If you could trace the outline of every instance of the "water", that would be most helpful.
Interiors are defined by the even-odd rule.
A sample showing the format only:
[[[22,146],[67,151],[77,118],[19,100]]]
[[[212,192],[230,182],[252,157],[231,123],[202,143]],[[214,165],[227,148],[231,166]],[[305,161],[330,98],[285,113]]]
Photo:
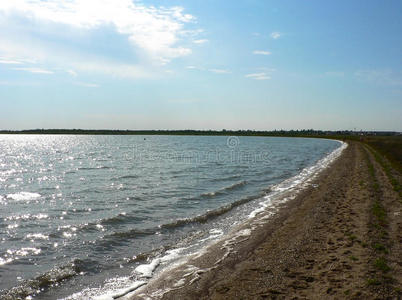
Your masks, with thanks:
[[[327,140],[294,138],[171,136],[138,136],[0,135],[0,294],[11,298],[31,296],[35,299],[86,298],[121,288],[133,283],[143,284],[157,267],[161,268],[182,255],[196,250],[209,241],[226,233],[233,225],[243,221],[258,211],[261,199],[272,192],[271,187],[301,172],[304,168],[312,166],[339,146],[339,142]]]

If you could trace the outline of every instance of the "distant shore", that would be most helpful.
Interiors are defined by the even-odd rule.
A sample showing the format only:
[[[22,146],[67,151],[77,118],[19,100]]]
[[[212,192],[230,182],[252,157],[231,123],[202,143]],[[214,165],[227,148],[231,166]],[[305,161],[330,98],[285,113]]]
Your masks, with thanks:
[[[348,298],[353,299],[396,298],[401,297],[402,273],[402,204],[398,187],[392,179],[400,180],[400,176],[387,161],[371,148],[361,143],[350,142],[349,146],[338,160],[293,200],[286,202],[269,221],[248,235],[240,229],[235,243],[217,244],[200,256],[192,259],[184,266],[161,274],[157,279],[139,290],[132,299],[158,298],[167,299],[277,299],[304,298],[309,299]],[[226,256],[225,251],[229,246],[232,251]],[[162,295],[157,292],[164,291]]]
[[[190,129],[184,130],[123,130],[101,129],[29,129],[27,130],[0,130],[0,134],[58,134],[81,135],[209,135],[226,136],[230,135],[245,136],[277,136],[300,137],[326,137],[342,139],[342,137],[380,136],[402,136],[402,132],[388,131],[362,131],[340,130],[316,130],[312,129],[294,130],[224,130],[194,130]]]

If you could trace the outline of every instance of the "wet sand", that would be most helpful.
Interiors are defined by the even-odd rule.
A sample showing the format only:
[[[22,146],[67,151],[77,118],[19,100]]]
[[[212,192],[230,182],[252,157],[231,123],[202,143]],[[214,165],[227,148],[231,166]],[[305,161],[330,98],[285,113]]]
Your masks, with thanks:
[[[393,189],[386,175],[371,153],[362,144],[353,142],[331,166],[325,170],[294,198],[281,204],[274,215],[264,219],[269,213],[259,215],[259,219],[234,230],[229,238],[207,248],[205,252],[189,259],[186,263],[172,268],[159,275],[147,285],[138,290],[132,299],[315,299],[395,299],[401,298],[402,272],[402,210],[400,197]],[[379,202],[385,211],[385,217],[380,219],[373,207]]]

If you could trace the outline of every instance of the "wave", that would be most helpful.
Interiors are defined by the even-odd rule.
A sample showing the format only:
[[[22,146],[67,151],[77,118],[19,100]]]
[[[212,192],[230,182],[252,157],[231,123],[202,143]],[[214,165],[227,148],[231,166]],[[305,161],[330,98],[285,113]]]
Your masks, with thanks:
[[[77,172],[74,170],[69,170],[64,172],[66,174],[74,174]]]
[[[113,180],[128,179],[135,179],[140,177],[137,175],[123,175],[125,176],[115,177],[111,179]]]
[[[247,184],[247,182],[245,181],[241,181],[231,185],[218,190],[217,191],[205,193],[201,194],[201,197],[206,198],[204,197],[208,198],[213,197],[217,195],[223,194],[227,192],[238,188],[243,186]]]
[[[136,229],[131,229],[131,230],[119,232],[115,232],[111,234],[105,236],[104,239],[108,240],[109,243],[110,241],[111,240],[120,239],[124,239],[136,237],[152,235],[156,233],[158,231],[155,229],[146,229],[142,230]]]
[[[215,182],[230,181],[237,179],[239,179],[243,177],[240,175],[232,175],[227,177],[214,178],[212,181]]]
[[[113,167],[105,166],[100,166],[96,167],[78,167],[77,170],[93,170],[106,169],[110,169]]]
[[[114,248],[131,243],[130,239],[136,239],[156,234],[157,233],[156,229],[146,229],[142,230],[136,229],[132,229],[127,231],[120,231],[116,232],[106,235],[102,238],[97,240],[94,245],[94,249],[98,252],[99,250],[103,251],[114,250]]]
[[[0,298],[5,300],[22,299],[28,299],[29,296],[33,297],[55,285],[70,278],[79,274],[84,268],[84,266],[95,263],[95,262],[87,260],[84,261],[79,259],[75,259],[74,261],[65,265],[61,266],[57,266],[52,269],[51,270],[32,279],[26,280],[19,285],[8,290],[4,294],[0,294]]]
[[[98,246],[110,248],[116,246],[129,242],[130,239],[134,239],[156,234],[162,229],[169,230],[173,230],[190,224],[199,223],[205,223],[226,213],[236,207],[253,200],[258,199],[264,196],[266,192],[261,194],[253,196],[249,196],[236,201],[216,209],[208,211],[203,214],[188,218],[178,219],[168,223],[161,224],[156,227],[141,229],[136,228],[125,231],[117,231],[106,235],[95,243]],[[132,217],[120,214],[116,216],[102,220],[98,223],[85,224],[86,230],[92,230],[99,229],[98,226],[126,223]],[[84,229],[81,227],[80,231]]]
[[[211,210],[201,215],[190,218],[177,219],[176,221],[169,223],[159,225],[160,228],[167,229],[171,229],[181,227],[189,224],[196,223],[205,223],[211,219],[213,219],[228,212],[234,208],[241,205],[256,199],[261,198],[264,194],[253,196],[249,196],[233,202],[217,209]]]

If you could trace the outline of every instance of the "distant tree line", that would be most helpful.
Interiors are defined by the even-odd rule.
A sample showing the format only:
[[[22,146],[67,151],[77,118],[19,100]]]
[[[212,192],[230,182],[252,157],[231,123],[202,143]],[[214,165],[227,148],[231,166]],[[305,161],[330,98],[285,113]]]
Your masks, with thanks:
[[[352,131],[348,130],[336,131],[326,131],[310,129],[298,130],[277,130],[269,131],[247,130],[228,130],[224,129],[219,131],[217,130],[111,130],[103,129],[99,130],[77,129],[32,129],[28,130],[0,130],[0,134],[58,134],[81,135],[201,135],[244,136],[281,136],[298,137],[331,136],[401,136],[402,132],[386,131]]]

